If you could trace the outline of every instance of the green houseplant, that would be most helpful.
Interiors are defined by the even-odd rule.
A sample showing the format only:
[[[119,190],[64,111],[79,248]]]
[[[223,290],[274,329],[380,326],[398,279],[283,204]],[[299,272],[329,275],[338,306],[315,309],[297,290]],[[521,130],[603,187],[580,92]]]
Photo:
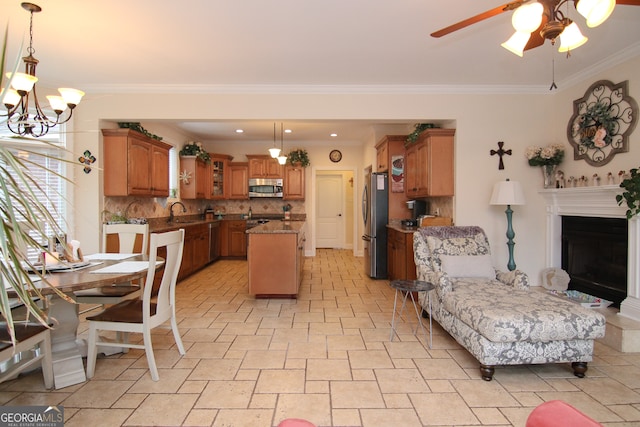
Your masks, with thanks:
[[[630,170],[630,177],[625,179],[620,183],[620,187],[624,189],[623,193],[615,196],[619,206],[625,204],[627,208],[626,217],[630,220],[636,215],[640,214],[640,171],[637,167]]]
[[[12,303],[16,301],[25,305],[29,317],[45,325],[48,325],[47,316],[36,300],[44,297],[35,285],[36,280],[28,274],[27,269],[38,271],[27,255],[26,247],[34,248],[40,253],[49,252],[44,243],[48,238],[43,231],[46,223],[53,229],[56,236],[62,236],[62,230],[47,207],[48,201],[42,184],[35,179],[33,174],[28,172],[28,168],[37,167],[33,162],[29,162],[28,157],[19,156],[4,145],[0,143],[0,279],[3,283],[0,287],[0,310],[2,317],[6,322],[11,341],[15,343],[14,319],[11,311]],[[11,84],[5,73],[8,27],[2,42],[2,54],[0,61],[0,99],[4,98],[5,90]],[[13,288],[17,296],[10,299],[7,293],[9,287]],[[14,74],[17,71],[21,54],[11,70]],[[42,272],[38,272],[39,279],[48,284]],[[7,120],[6,116],[0,116],[0,124],[4,124]],[[41,154],[31,152],[26,148],[26,154],[36,156]],[[56,291],[64,299],[70,299],[65,295]]]
[[[306,167],[310,165],[309,155],[305,149],[297,149],[290,151],[287,157],[288,163],[293,165],[299,163],[302,167]]]

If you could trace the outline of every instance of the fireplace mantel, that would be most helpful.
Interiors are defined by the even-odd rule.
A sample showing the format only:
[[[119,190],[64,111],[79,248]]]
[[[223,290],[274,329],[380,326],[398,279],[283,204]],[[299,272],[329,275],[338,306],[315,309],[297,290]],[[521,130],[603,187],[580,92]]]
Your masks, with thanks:
[[[546,201],[546,248],[545,257],[546,267],[561,267],[561,216],[576,216],[618,218],[625,218],[626,208],[617,204],[615,195],[622,193],[622,189],[616,185],[608,185],[604,186],[584,187],[540,190],[540,193]],[[628,252],[627,297],[620,306],[620,315],[640,321],[640,219],[636,216],[629,221],[628,228]]]

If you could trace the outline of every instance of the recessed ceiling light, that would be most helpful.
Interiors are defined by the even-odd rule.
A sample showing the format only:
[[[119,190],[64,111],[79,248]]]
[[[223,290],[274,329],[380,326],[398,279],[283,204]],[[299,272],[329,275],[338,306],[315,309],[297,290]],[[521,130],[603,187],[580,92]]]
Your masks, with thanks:
[[[290,129],[286,129],[285,128],[284,133],[292,133],[292,130]]]
[[[238,133],[242,133],[245,131],[242,129],[236,129],[236,131],[234,132]]]
[[[333,133],[329,135],[332,137],[337,137],[338,136],[337,133]]]

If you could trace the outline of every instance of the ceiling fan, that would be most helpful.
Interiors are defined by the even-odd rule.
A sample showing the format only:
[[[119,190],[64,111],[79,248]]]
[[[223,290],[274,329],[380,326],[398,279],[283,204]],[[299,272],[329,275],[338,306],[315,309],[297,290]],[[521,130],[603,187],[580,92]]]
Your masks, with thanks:
[[[513,11],[512,23],[517,32],[501,46],[522,57],[524,51],[543,45],[545,40],[549,39],[553,45],[557,37],[561,35],[561,45],[558,51],[562,52],[577,48],[586,42],[587,38],[582,35],[576,23],[563,13],[560,9],[565,3],[573,3],[579,14],[586,17],[588,27],[594,27],[602,23],[608,18],[616,4],[640,6],[640,0],[515,0],[461,21],[432,33],[431,36],[438,38],[505,12]]]

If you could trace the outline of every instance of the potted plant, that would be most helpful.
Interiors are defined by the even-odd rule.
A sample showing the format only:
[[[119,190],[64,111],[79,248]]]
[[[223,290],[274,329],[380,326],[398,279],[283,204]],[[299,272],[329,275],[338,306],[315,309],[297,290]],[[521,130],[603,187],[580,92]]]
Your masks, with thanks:
[[[306,167],[310,165],[310,162],[307,151],[304,149],[296,149],[289,152],[287,156],[287,160],[290,164],[294,165],[298,164],[303,167]]]
[[[179,152],[179,156],[195,156],[201,159],[207,163],[210,163],[211,159],[209,154],[202,146],[202,142],[188,141]]]
[[[631,219],[636,215],[640,214],[640,171],[637,167],[630,170],[630,177],[626,178],[620,183],[620,187],[624,189],[622,194],[615,196],[619,206],[625,204],[627,208],[626,215],[627,219]]]
[[[3,283],[0,287],[0,312],[6,322],[11,341],[15,344],[14,320],[12,316],[11,308],[16,299],[26,307],[28,316],[44,325],[48,325],[47,315],[38,304],[38,299],[45,300],[27,269],[38,272],[38,270],[33,261],[28,258],[25,248],[29,247],[34,248],[40,253],[51,253],[45,243],[50,236],[45,235],[45,224],[49,225],[60,238],[64,234],[45,204],[47,200],[42,191],[44,184],[40,182],[28,171],[28,167],[38,167],[34,164],[19,157],[7,147],[0,143],[0,162],[3,166],[0,170],[0,218],[2,222],[0,229],[0,279]],[[1,48],[2,52],[0,60],[0,99],[4,98],[6,88],[11,84],[6,77],[5,71],[7,40],[7,30],[5,34]],[[8,287],[13,288],[17,296],[10,299],[7,293]],[[37,279],[48,285],[46,277],[41,271]],[[17,60],[11,72],[16,73],[19,64]],[[69,299],[66,295],[56,291],[63,299]],[[1,125],[7,120],[6,115],[0,121]]]

